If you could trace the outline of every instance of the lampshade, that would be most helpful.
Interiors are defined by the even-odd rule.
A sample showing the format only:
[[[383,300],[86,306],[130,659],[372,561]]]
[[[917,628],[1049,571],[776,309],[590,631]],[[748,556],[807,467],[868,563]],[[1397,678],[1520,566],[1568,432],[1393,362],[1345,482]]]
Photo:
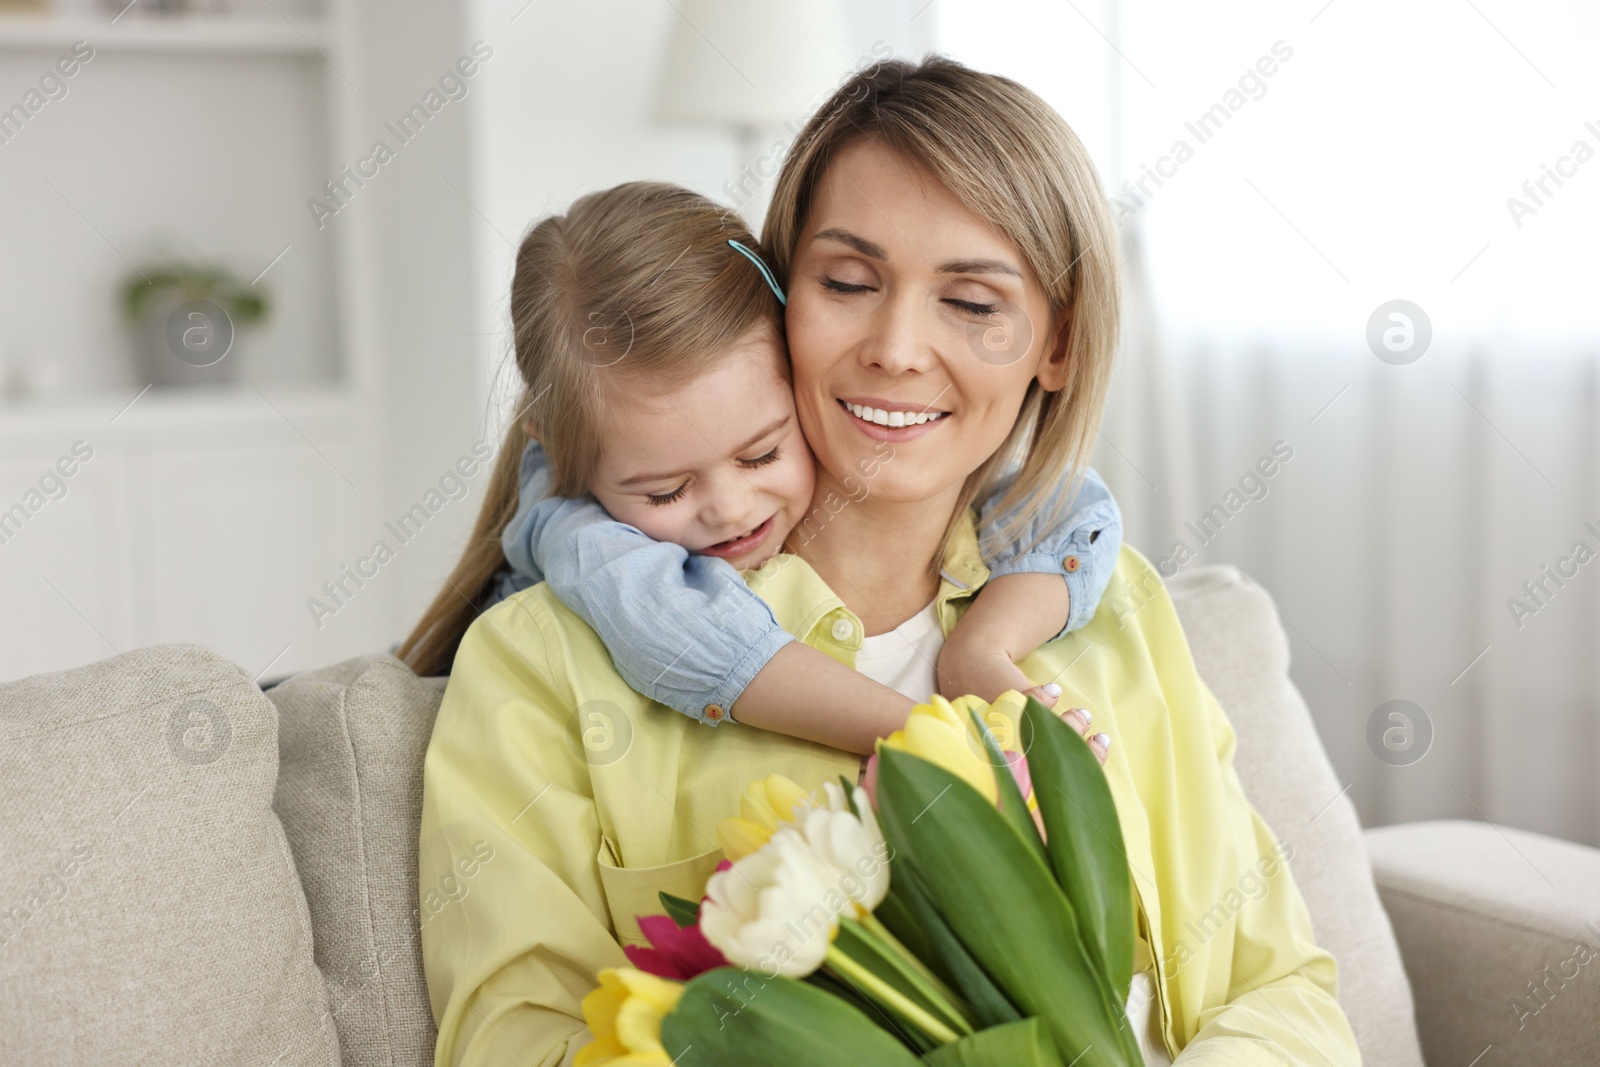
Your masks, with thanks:
[[[805,117],[852,66],[858,51],[846,38],[843,13],[838,0],[674,0],[677,12],[662,74],[656,115],[662,120],[750,127],[770,126]]]

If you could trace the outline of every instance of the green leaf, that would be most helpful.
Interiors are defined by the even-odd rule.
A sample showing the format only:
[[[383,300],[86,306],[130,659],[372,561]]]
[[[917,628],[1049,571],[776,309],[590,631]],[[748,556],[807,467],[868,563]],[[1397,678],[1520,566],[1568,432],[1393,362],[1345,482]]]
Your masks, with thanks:
[[[1046,860],[1045,844],[1039,835],[1037,827],[1027,809],[1025,800],[1002,750],[989,727],[974,709],[969,708],[968,713],[975,725],[984,746],[996,780],[999,811],[1013,826],[1021,837],[1034,848],[1041,860]]]
[[[675,896],[662,891],[658,895],[666,914],[681,928],[693,925],[698,921],[699,903]]]
[[[964,996],[971,1005],[980,1026],[990,1027],[1020,1019],[1021,1014],[955,935],[933,904],[922,884],[922,876],[907,862],[903,867],[896,865],[890,900],[898,893],[903,899],[905,908],[923,933],[931,951],[929,955],[919,955],[935,969],[947,983]],[[882,919],[884,910],[881,906],[878,913]]]
[[[911,872],[910,864],[891,861],[891,879],[888,893],[874,914],[912,953],[925,962],[948,984],[959,990],[950,973],[941,967],[938,950],[920,919],[910,908],[903,892],[904,882]]]
[[[925,1058],[930,1067],[1059,1067],[1060,1063],[1047,1032],[1039,1019],[1035,1017],[982,1030],[930,1052]]]
[[[844,775],[839,775],[839,781],[842,788],[846,804],[851,813],[859,818],[860,813],[856,806],[854,798],[855,783],[850,782]]]
[[[842,916],[833,946],[958,1033],[972,1029],[973,1017],[971,1008],[952,991],[934,984],[894,947],[874,935],[855,919]]]
[[[918,1058],[894,1037],[850,1004],[812,985],[782,977],[770,979],[735,968],[717,968],[689,981],[675,1009],[662,1020],[662,1045],[677,1067],[721,1067],[728,1064],[759,1064],[763,1067],[815,1067],[819,1064],[850,1064],[862,1067],[918,1067]]]
[[[987,800],[964,781],[932,763],[898,750],[880,751],[878,801],[882,827],[897,852],[904,851],[919,870],[938,873],[925,881],[927,892],[953,932],[1023,1014],[1042,1018],[1062,1058],[1083,1067],[1124,1067],[1131,1062],[1119,1031],[1124,1030],[1122,1014],[1111,1007],[1105,975],[1084,943],[1071,905],[1046,863]]]
[[[1058,881],[1079,916],[1086,917],[1084,932],[1119,1002],[1126,999],[1132,977],[1135,925],[1130,872],[1115,805],[1103,768],[1083,737],[1040,703],[1030,698],[1023,714],[1023,722],[1031,725],[1032,739],[1028,757],[1035,793],[1047,831],[1049,860]]]

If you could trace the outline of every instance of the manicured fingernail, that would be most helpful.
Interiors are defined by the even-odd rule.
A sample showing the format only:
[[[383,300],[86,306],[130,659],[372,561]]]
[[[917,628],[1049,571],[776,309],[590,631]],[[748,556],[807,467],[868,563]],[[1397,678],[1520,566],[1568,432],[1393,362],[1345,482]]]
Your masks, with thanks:
[[[1099,742],[1102,747],[1108,751],[1111,745],[1111,737],[1103,732],[1095,735],[1095,740]]]
[[[1086,725],[1092,724],[1092,715],[1088,708],[1080,708],[1075,709],[1083,719]]]
[[[1062,690],[1058,684],[1051,682],[1042,686],[1043,691],[1053,698],[1060,697]]]

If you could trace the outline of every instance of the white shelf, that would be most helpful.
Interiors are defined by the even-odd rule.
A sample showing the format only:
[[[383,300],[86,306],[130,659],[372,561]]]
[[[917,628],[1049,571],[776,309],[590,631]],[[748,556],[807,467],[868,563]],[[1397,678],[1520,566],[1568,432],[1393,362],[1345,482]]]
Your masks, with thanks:
[[[78,16],[40,16],[22,13],[0,15],[0,51],[68,49],[75,41],[86,40],[98,50],[174,53],[316,56],[329,50],[333,35],[325,22],[311,18],[290,23],[287,19],[220,15],[154,16],[137,14],[137,7],[112,23],[110,14],[102,18]]]
[[[298,425],[308,421],[321,425],[346,421],[358,410],[358,398],[352,388],[337,384],[310,385],[267,382],[254,387],[246,381],[217,386],[153,387],[141,394],[136,388],[63,395],[0,403],[0,437],[62,432],[70,428],[98,425],[121,430],[162,430],[222,423],[237,426],[253,422],[273,423],[285,418]]]

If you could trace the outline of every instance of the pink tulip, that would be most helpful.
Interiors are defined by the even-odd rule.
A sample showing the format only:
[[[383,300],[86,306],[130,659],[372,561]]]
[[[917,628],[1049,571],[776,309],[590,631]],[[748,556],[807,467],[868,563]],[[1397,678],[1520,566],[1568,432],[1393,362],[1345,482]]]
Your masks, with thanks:
[[[651,948],[629,945],[623,946],[627,957],[640,970],[658,977],[682,981],[687,981],[704,972],[729,965],[724,956],[706,941],[697,923],[681,928],[670,918],[663,915],[639,916],[638,922],[641,932],[651,944]]]

